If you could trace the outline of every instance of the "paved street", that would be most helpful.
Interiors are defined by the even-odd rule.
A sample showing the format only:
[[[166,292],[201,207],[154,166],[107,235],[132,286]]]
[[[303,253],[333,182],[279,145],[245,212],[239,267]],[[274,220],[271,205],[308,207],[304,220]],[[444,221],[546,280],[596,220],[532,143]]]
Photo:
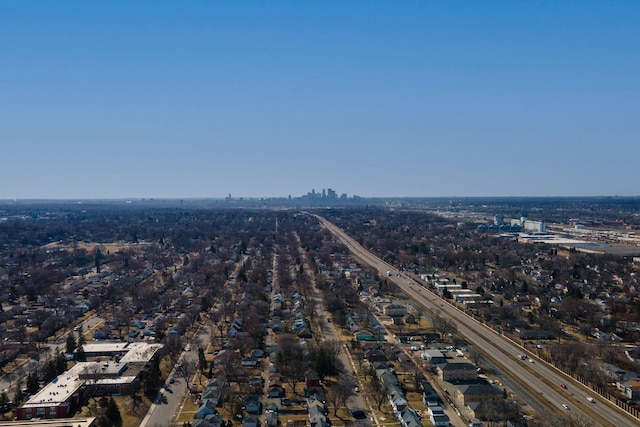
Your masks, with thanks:
[[[174,383],[170,384],[166,383],[166,389],[162,389],[140,425],[142,427],[165,427],[171,425],[176,416],[179,412],[183,399],[190,399],[188,388],[187,381],[183,378],[176,374],[175,366],[168,378],[174,378]],[[206,324],[199,327],[190,343],[190,347],[195,350],[190,351],[183,351],[179,359],[178,364],[183,363],[197,363],[197,353],[196,348],[199,346],[206,348],[211,332],[210,326]]]

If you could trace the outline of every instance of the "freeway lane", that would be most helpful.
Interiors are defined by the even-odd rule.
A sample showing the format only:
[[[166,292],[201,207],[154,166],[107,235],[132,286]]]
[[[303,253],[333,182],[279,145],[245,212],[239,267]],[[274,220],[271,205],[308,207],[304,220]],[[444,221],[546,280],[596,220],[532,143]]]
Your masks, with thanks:
[[[553,414],[577,415],[603,426],[637,426],[640,421],[599,396],[551,366],[539,360],[532,363],[520,360],[516,355],[526,353],[522,348],[459,310],[426,289],[405,275],[389,277],[401,290],[429,311],[439,310],[442,317],[448,317],[456,323],[460,335],[491,359],[492,363],[514,382],[533,389],[538,394],[529,396],[538,402]],[[365,263],[375,268],[383,275],[389,270],[396,271],[394,267],[386,263],[366,250],[340,229],[322,217],[316,216],[323,226],[347,246],[351,252]],[[586,397],[593,397],[597,403],[590,403]],[[566,384],[567,390],[561,388],[559,384]],[[562,408],[563,403],[569,406],[569,410]]]

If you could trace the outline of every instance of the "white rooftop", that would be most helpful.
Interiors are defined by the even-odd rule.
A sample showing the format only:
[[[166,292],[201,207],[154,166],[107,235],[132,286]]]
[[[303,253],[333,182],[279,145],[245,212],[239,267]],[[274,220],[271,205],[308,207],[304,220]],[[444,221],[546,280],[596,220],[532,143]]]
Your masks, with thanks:
[[[95,362],[79,362],[70,369],[50,382],[28,400],[22,407],[37,406],[37,407],[48,406],[57,406],[68,400],[85,382],[79,378],[79,374],[83,372],[89,364],[90,366]]]
[[[88,342],[83,345],[83,349],[85,353],[111,353],[124,352],[130,343],[126,342]]]
[[[135,376],[118,376],[119,373],[123,373],[127,363],[149,361],[162,346],[162,344],[134,343],[119,343],[97,343],[85,344],[85,349],[88,344],[92,350],[84,351],[104,352],[111,351],[106,349],[112,349],[116,352],[128,351],[119,362],[79,362],[49,383],[34,395],[22,406],[27,407],[57,406],[65,402],[85,384],[87,376],[95,375],[97,373],[111,376],[111,378],[102,378],[91,380],[95,383],[110,384],[129,383],[135,380]]]
[[[164,346],[161,344],[152,344],[144,342],[137,342],[129,344],[128,351],[120,360],[121,363],[146,362],[145,363],[152,359],[156,352]]]

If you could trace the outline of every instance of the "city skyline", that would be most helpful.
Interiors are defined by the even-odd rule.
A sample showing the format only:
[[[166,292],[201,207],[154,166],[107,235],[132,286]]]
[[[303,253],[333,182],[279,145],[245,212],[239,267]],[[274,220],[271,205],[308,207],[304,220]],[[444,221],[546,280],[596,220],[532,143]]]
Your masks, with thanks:
[[[634,43],[640,38],[640,4],[629,2],[454,3],[416,2],[194,2],[190,3],[124,2],[93,3],[71,2],[11,2],[0,5],[1,72],[0,135],[0,199],[97,199],[164,198],[293,197],[327,188],[363,197],[637,196],[639,145],[640,58]]]

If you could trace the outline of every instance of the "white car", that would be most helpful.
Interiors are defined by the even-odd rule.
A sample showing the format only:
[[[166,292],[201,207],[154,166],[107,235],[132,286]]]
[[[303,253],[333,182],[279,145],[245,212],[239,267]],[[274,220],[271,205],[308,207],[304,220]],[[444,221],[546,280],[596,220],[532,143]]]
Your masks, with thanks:
[[[595,403],[595,399],[592,397],[587,397],[587,400],[592,403]]]
[[[568,405],[566,404],[562,404],[562,406],[565,410],[569,410],[570,409]]]

